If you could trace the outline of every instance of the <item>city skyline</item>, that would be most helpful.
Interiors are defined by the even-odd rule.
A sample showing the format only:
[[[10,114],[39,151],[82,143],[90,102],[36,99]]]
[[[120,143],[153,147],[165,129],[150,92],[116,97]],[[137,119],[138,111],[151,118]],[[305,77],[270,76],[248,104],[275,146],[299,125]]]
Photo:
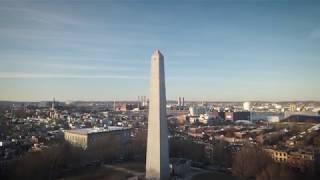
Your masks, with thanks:
[[[227,1],[205,2],[197,3],[188,0],[183,3],[165,1],[161,2],[139,1],[135,3],[126,1],[117,2],[113,1],[88,3],[84,1],[64,2],[35,1],[26,3],[14,1],[0,1],[0,8],[0,84],[0,100],[29,101],[51,100],[53,96],[58,100],[135,100],[138,95],[148,95],[150,58],[153,50],[159,48],[166,56],[167,100],[174,100],[179,96],[185,96],[186,100],[227,101],[281,101],[320,100],[320,86],[318,82],[320,62],[318,58],[320,54],[320,26],[318,22],[320,15],[320,2],[306,1],[261,2],[245,1],[241,3],[232,3]]]

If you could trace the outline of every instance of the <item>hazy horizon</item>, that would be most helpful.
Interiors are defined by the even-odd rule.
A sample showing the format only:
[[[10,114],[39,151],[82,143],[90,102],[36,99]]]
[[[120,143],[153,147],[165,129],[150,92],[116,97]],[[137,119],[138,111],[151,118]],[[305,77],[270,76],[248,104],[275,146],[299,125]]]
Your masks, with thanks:
[[[113,101],[136,100],[138,96],[149,96],[150,57],[155,49],[160,49],[165,58],[167,97],[168,100],[176,100],[179,95],[190,101],[320,101],[319,69],[320,65],[320,2],[292,0],[282,1],[255,1],[245,0],[240,2],[230,1],[108,1],[89,1],[0,1],[0,101],[30,101],[49,100],[54,97],[58,100]]]
[[[206,100],[188,99],[190,100],[185,100],[185,102],[204,102],[208,103],[215,102],[222,103],[226,103],[231,102],[229,103],[236,102],[240,102],[238,103],[245,102],[272,102],[276,103],[295,102],[320,102],[320,100],[282,100],[278,101],[274,100]],[[105,100],[92,100],[88,99],[84,100],[80,100],[72,99],[74,100],[67,99],[69,100],[59,99],[55,99],[56,102],[115,102],[135,102],[139,100],[135,99],[137,100],[131,99],[125,100],[125,99]],[[0,100],[0,102],[21,102],[21,103],[25,102],[29,103],[36,102],[49,102],[54,100],[52,99],[42,99],[40,100]],[[177,101],[177,99],[167,99],[167,102],[173,102]]]

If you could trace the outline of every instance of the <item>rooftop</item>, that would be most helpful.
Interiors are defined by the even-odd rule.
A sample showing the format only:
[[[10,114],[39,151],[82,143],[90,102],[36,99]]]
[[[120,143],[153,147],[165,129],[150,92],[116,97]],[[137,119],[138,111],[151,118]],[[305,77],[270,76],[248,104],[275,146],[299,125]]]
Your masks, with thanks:
[[[108,132],[123,130],[127,130],[131,128],[124,127],[110,126],[106,127],[108,128],[86,128],[80,129],[66,130],[65,132],[76,134],[85,135],[97,133]]]

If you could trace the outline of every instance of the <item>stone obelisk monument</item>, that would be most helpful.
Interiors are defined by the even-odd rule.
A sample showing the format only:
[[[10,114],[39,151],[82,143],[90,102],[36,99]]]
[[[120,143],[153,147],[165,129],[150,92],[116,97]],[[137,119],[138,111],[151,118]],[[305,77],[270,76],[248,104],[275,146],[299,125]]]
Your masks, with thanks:
[[[147,147],[146,170],[146,179],[168,180],[170,178],[169,167],[169,156],[168,137],[168,133],[166,113],[166,95],[165,82],[164,61],[164,57],[158,49],[152,54],[151,65],[151,76],[150,99],[149,108],[148,131]]]

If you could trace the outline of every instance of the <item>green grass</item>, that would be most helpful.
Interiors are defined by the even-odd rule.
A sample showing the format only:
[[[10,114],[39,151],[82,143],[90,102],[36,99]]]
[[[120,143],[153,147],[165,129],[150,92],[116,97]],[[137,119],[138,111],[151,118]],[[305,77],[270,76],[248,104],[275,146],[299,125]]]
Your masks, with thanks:
[[[192,179],[193,180],[237,180],[236,178],[231,175],[227,174],[220,173],[216,172],[210,172],[208,173],[204,173],[195,175]]]

